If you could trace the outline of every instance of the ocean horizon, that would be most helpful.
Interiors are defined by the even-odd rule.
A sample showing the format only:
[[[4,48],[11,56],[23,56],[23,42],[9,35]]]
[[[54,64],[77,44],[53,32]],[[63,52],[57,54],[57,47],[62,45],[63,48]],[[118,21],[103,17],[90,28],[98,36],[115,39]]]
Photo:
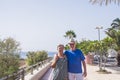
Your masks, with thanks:
[[[27,52],[21,52],[20,55],[20,59],[26,59],[27,57]],[[53,57],[56,52],[51,52],[49,51],[48,53],[48,57]]]

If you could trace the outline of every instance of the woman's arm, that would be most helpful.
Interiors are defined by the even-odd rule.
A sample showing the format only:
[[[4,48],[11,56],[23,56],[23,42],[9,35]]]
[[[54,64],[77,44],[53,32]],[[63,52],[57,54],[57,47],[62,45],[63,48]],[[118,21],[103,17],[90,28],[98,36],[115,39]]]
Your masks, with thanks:
[[[58,60],[58,58],[57,54],[55,54],[52,62],[51,65],[52,68],[55,68],[57,60]]]

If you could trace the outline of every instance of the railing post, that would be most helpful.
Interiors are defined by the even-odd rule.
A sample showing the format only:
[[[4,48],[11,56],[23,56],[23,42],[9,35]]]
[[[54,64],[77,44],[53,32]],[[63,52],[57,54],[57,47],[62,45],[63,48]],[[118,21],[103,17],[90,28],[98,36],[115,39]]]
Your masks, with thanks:
[[[14,71],[14,73],[12,75],[13,80],[15,80],[16,75]]]
[[[44,61],[42,61],[42,65],[44,66]]]
[[[39,70],[39,64],[35,65],[37,66],[37,70]]]
[[[42,67],[42,62],[40,62],[40,67]]]
[[[22,75],[22,79],[20,80],[24,80],[25,75],[25,71],[23,67],[21,74]]]
[[[6,80],[8,80],[8,74],[6,77]]]
[[[33,74],[33,66],[31,66],[31,74]]]

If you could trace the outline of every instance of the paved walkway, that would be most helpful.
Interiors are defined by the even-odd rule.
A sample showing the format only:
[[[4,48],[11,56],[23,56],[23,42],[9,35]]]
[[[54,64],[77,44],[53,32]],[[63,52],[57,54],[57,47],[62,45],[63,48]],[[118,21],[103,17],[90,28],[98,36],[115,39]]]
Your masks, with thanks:
[[[111,74],[105,74],[96,72],[100,69],[99,68],[98,66],[91,65],[87,65],[87,70],[88,74],[86,78],[84,79],[87,80],[120,80],[120,67],[111,67],[107,67],[106,70],[111,72]],[[115,68],[117,69],[115,70],[114,68]]]
[[[52,69],[51,67],[47,72],[42,78],[42,79],[39,80],[48,80],[49,75],[50,76]]]
[[[101,74],[97,72],[99,69],[99,67],[94,65],[88,65],[87,63],[87,70],[88,74],[86,78],[84,79],[87,80],[120,80],[120,67],[107,67],[106,70],[111,72],[111,74]],[[47,78],[49,77],[51,69],[50,68],[46,74],[45,74],[41,80],[49,80]]]

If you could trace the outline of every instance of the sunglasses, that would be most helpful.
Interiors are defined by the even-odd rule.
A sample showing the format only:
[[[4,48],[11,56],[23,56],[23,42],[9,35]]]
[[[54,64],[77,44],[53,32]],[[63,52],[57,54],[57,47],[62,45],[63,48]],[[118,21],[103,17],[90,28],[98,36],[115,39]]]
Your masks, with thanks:
[[[75,45],[73,44],[68,44],[71,45]]]

